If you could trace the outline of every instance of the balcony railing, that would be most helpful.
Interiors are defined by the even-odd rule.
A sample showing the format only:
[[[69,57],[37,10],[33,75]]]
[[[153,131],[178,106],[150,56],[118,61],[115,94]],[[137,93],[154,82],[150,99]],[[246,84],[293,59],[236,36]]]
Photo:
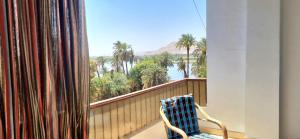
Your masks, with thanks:
[[[147,126],[152,124],[160,119],[159,111],[160,103],[160,99],[176,96],[188,94],[192,94],[196,102],[202,106],[206,106],[207,99],[206,94],[206,79],[185,79],[171,82],[153,87],[131,93],[124,95],[101,101],[94,103],[90,104],[90,125],[89,132],[90,130],[89,139],[116,139],[121,138]]]

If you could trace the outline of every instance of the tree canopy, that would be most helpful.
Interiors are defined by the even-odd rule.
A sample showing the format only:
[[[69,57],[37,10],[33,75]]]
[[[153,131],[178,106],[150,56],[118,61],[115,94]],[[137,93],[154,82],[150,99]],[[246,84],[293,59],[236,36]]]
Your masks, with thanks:
[[[183,48],[187,50],[187,54],[185,55],[181,54],[173,55],[167,52],[162,53],[157,55],[147,56],[135,56],[133,48],[128,43],[117,41],[113,44],[113,56],[109,58],[103,56],[97,57],[93,60],[90,60],[90,78],[91,80],[90,85],[91,101],[97,101],[139,90],[165,83],[169,81],[168,70],[171,67],[173,67],[175,62],[176,62],[178,70],[179,71],[183,72],[183,77],[188,79],[189,75],[189,70],[190,50],[192,47],[196,47],[192,53],[192,74],[198,77],[206,77],[207,68],[206,63],[207,59],[206,52],[206,39],[204,38],[197,42],[195,38],[190,34],[183,34],[179,40],[176,44],[176,47],[180,49]],[[105,64],[110,62],[112,70],[108,73]],[[127,65],[130,64],[130,67]]]
[[[197,43],[195,38],[190,34],[183,34],[179,40],[176,45],[177,48],[182,48],[186,49],[187,53],[187,59],[186,70],[187,74],[186,72],[185,76],[187,79],[189,76],[189,54],[190,54],[189,52],[191,48],[192,47],[196,45],[196,43]]]

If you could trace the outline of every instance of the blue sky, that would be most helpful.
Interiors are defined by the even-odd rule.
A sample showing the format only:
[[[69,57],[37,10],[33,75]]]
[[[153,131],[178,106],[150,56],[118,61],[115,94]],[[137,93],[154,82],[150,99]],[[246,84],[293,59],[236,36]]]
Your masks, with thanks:
[[[154,50],[164,46],[173,41],[176,41],[180,38],[181,34],[187,33],[191,33],[199,40],[206,35],[201,22],[200,18],[197,14],[192,0],[86,0],[86,13],[89,48],[90,56],[112,55],[112,51],[113,43],[119,40],[131,44],[133,48],[136,52],[140,52]],[[206,17],[206,0],[195,0],[198,6],[201,15],[205,23]]]

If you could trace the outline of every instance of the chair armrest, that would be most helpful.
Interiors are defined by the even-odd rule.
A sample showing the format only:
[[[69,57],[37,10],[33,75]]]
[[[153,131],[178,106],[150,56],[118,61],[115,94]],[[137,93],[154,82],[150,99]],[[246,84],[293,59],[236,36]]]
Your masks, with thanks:
[[[160,108],[160,114],[165,125],[173,131],[179,134],[184,138],[182,139],[188,139],[188,137],[184,131],[172,125],[171,125],[169,121],[165,115],[161,107]]]
[[[195,103],[195,104],[197,108],[198,110],[199,108],[200,113],[204,115],[203,116],[206,118],[204,119],[197,118],[200,120],[202,120],[213,123],[219,126],[223,132],[223,137],[224,139],[228,139],[228,134],[226,126],[220,121],[213,118],[208,115],[199,105]]]

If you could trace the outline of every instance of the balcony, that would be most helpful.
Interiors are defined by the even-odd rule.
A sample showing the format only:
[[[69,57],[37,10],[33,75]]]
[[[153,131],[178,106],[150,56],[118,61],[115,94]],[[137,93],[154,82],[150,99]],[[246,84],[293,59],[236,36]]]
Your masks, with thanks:
[[[90,130],[89,139],[97,139],[102,138],[106,139],[129,138],[137,139],[141,138],[145,139],[150,138],[166,138],[165,133],[160,121],[159,106],[160,108],[160,99],[168,98],[169,97],[190,94],[194,96],[196,102],[202,106],[206,106],[207,102],[206,79],[185,79],[171,82],[157,86],[135,92],[117,97],[97,102],[90,105],[91,110],[90,113]],[[201,127],[202,131],[212,133],[217,135],[221,132],[209,128]],[[230,135],[236,137],[239,133],[230,132]]]

